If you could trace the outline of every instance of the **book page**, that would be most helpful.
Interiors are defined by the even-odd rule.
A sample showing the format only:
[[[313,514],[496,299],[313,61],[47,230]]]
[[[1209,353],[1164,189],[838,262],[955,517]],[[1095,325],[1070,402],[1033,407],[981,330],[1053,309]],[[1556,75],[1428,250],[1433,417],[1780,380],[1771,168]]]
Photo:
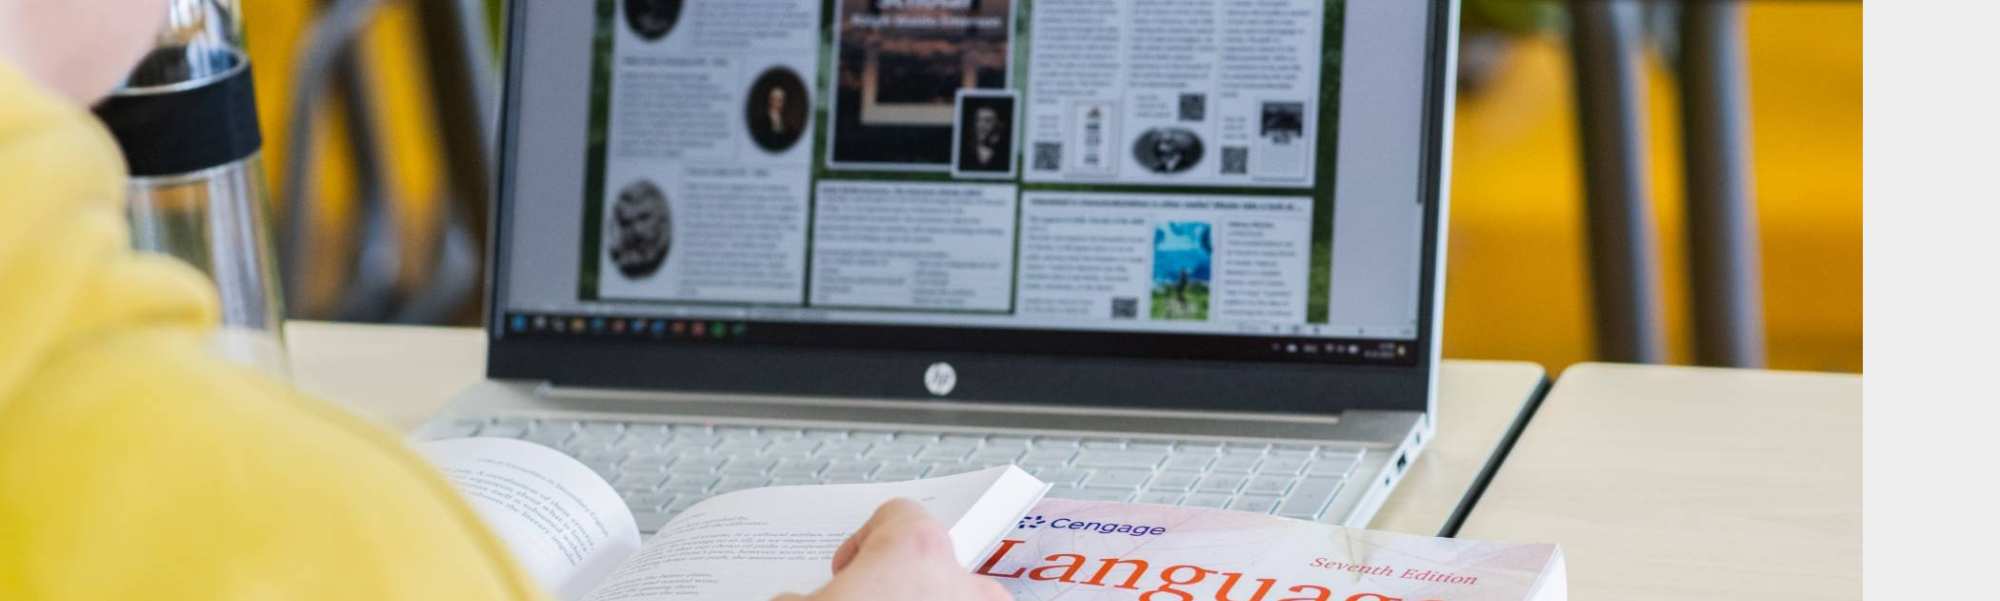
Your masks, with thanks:
[[[1019,601],[1048,601],[1229,599],[1386,601],[1392,599],[1470,601],[1559,601],[1565,597],[1561,552],[1553,545],[1511,544],[1425,537],[1354,529],[1265,515],[1219,510],[1045,498],[1026,514],[979,563],[976,573],[997,579]]]
[[[969,567],[1047,490],[1047,485],[1010,466],[951,476],[906,482],[763,488],[725,494],[696,504],[666,524],[644,547],[587,597],[591,601],[654,601],[696,599],[767,599],[784,592],[810,593],[830,579],[830,560],[838,546],[869,519],[881,504],[898,497],[914,500],[948,528],[958,562]]]
[[[634,518],[614,489],[583,464],[555,450],[524,441],[496,438],[471,438],[426,442],[417,449],[445,473],[497,536],[508,546],[522,567],[556,599],[577,600],[638,549],[640,541]]]

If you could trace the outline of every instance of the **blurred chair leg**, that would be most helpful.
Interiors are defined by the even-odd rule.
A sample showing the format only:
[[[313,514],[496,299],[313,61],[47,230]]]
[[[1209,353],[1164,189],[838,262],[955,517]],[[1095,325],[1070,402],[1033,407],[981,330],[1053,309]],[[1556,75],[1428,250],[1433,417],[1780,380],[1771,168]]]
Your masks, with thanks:
[[[464,237],[481,244],[486,238],[496,142],[498,80],[495,49],[486,27],[484,3],[474,0],[412,0],[418,7],[432,88],[436,97],[444,146],[450,197],[455,201],[448,209],[447,227],[466,231],[447,231],[444,243]],[[436,322],[449,320],[454,316],[476,320],[482,270],[479,253],[466,254],[441,251],[434,289],[418,293],[428,299],[419,305],[422,310],[405,312],[398,320]],[[469,288],[463,285],[468,277],[473,284]]]
[[[404,224],[395,210],[392,195],[397,193],[390,184],[382,155],[385,144],[380,128],[383,121],[376,101],[379,97],[367,74],[371,66],[364,63],[351,45],[339,63],[336,75],[348,126],[345,131],[349,136],[357,178],[357,192],[361,219],[354,267],[334,316],[336,320],[358,322],[378,322],[386,320],[400,301],[397,283],[403,268],[402,253]]]
[[[1743,36],[1743,6],[1736,2],[1691,2],[1682,7],[1680,81],[1682,101],[1683,143],[1687,201],[1687,228],[1696,360],[1701,365],[1761,368],[1765,360],[1758,223],[1751,183],[1745,40]]]
[[[400,323],[431,324],[464,322],[457,316],[466,309],[469,300],[477,299],[481,290],[480,281],[483,275],[479,270],[483,242],[474,238],[460,211],[450,211],[445,216],[439,243],[437,263],[430,281],[406,301],[391,320]]]
[[[1659,271],[1647,184],[1642,103],[1640,3],[1571,0],[1573,63],[1575,72],[1588,223],[1597,355],[1606,361],[1660,363],[1666,359],[1659,285]]]
[[[281,172],[287,175],[279,196],[290,219],[281,253],[288,298],[302,299],[309,273],[305,268],[314,230],[319,226],[310,207],[316,180],[312,167],[317,136],[313,116],[324,106],[329,88],[340,94],[349,116],[350,135],[366,135],[360,129],[370,127],[364,116],[366,94],[356,92],[359,78],[353,74],[352,46],[383,0],[323,0],[313,24],[306,30],[306,38],[291,66],[294,83],[291,106],[286,107],[286,128],[291,133]],[[364,190],[363,205],[380,189],[367,157],[356,156],[357,164],[362,167],[358,189]],[[348,301],[343,298],[336,307],[310,311],[301,303],[293,304],[294,317],[325,318],[341,312]],[[373,151],[366,138],[355,138],[354,149],[359,154]],[[373,213],[363,217],[364,228],[373,226]],[[351,277],[340,286],[345,290],[354,288]]]

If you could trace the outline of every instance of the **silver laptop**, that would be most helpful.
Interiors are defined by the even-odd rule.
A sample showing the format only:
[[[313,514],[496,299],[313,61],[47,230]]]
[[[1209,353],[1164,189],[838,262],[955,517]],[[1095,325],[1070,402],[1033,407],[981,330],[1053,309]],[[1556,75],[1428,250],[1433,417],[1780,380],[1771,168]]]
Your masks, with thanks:
[[[523,437],[568,452],[612,481],[649,531],[692,502],[727,491],[771,485],[902,480],[1016,463],[1054,485],[1053,496],[1236,509],[1365,526],[1433,433],[1457,2],[1397,0],[1291,0],[1149,4],[1128,0],[605,0],[589,2],[510,1],[499,185],[490,240],[489,379],[464,392],[422,435]]]

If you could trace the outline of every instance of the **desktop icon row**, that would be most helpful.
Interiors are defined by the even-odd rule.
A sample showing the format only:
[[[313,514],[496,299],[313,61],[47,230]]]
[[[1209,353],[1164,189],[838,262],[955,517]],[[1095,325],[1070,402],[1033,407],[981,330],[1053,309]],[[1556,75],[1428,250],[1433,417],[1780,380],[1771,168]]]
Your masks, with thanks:
[[[574,316],[514,314],[507,317],[507,331],[517,334],[550,334],[639,337],[661,339],[719,339],[741,338],[748,333],[749,325],[743,322],[590,316]]]

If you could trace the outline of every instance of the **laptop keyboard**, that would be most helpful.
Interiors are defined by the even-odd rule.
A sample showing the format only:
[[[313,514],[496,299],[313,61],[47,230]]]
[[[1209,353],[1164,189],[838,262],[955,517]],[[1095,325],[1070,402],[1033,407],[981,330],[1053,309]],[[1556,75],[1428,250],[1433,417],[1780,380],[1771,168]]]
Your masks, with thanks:
[[[707,497],[737,490],[768,486],[897,481],[954,474],[1014,463],[1052,486],[1050,497],[1222,508],[1311,520],[1321,519],[1361,462],[1365,450],[1357,446],[1048,435],[1031,436],[915,430],[789,428],[646,421],[499,418],[454,420],[430,431],[433,438],[484,436],[522,439],[558,449],[574,457],[612,483],[634,513],[643,532],[652,533],[676,513]]]

